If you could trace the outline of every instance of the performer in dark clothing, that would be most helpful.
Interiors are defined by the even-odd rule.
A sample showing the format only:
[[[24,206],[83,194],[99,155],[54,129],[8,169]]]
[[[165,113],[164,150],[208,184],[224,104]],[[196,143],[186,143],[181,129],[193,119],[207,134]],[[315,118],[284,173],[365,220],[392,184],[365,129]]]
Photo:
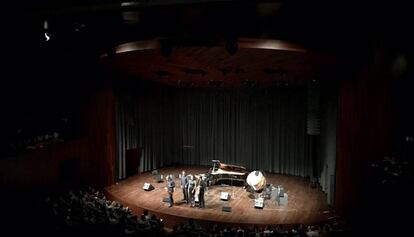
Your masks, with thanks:
[[[207,185],[205,179],[206,178],[200,178],[199,189],[199,195],[198,200],[199,198],[199,208],[205,208],[205,206],[204,193]]]
[[[174,189],[175,187],[175,183],[171,175],[169,175],[167,179],[167,190],[169,194],[170,203],[169,207],[172,207],[174,203],[173,196]]]
[[[189,203],[191,207],[195,207],[195,200],[196,182],[195,177],[193,175],[189,175],[188,186],[188,197]]]
[[[186,171],[182,171],[181,178],[180,177],[181,183],[181,187],[183,194],[183,200],[185,200],[187,204],[189,203],[188,196],[188,178],[185,172]]]

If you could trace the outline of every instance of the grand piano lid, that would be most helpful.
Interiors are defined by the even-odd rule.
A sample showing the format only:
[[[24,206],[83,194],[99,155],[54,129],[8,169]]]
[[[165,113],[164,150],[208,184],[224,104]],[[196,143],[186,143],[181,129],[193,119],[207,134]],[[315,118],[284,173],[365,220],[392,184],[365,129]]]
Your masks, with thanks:
[[[215,172],[213,169],[212,173],[213,175],[218,174],[225,174],[234,175],[238,175],[242,176],[246,174],[245,172],[240,172],[234,171],[224,170],[219,168],[219,170],[218,168]]]
[[[243,173],[247,172],[247,169],[245,167],[237,165],[233,165],[229,164],[221,163],[220,160],[212,160],[213,164],[214,162],[214,167],[215,169],[219,169],[226,170],[234,172],[243,172]]]

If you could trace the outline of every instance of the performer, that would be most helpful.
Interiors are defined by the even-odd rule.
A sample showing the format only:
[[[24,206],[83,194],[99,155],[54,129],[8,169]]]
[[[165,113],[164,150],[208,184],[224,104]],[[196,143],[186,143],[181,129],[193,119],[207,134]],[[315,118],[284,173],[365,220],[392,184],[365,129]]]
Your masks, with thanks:
[[[188,178],[185,172],[186,171],[182,171],[181,177],[180,181],[181,179],[181,187],[183,194],[183,199],[187,204],[189,203],[188,196]]]
[[[205,208],[205,206],[204,193],[207,185],[206,182],[205,178],[201,177],[200,180],[198,188],[199,188],[199,192],[198,196],[199,202],[199,208]]]
[[[195,185],[194,200],[194,204],[198,203],[199,201],[199,192],[200,188],[199,190],[200,179],[198,175],[195,175],[195,180],[196,184]]]
[[[194,176],[189,174],[190,178],[188,182],[188,200],[191,207],[194,207],[195,205],[195,195],[196,181]]]
[[[169,194],[170,203],[169,207],[172,207],[174,203],[173,196],[174,189],[175,187],[175,183],[172,177],[172,175],[169,175],[167,179],[167,190]]]

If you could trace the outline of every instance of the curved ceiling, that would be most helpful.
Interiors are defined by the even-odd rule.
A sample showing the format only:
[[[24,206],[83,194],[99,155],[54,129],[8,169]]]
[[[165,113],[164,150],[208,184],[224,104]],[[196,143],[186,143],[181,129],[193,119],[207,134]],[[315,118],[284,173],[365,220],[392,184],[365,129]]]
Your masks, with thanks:
[[[168,85],[184,87],[214,87],[265,86],[303,86],[312,81],[320,79],[321,71],[335,64],[334,60],[320,57],[314,53],[308,52],[303,48],[297,45],[275,40],[251,39],[240,39],[234,51],[228,49],[225,42],[207,46],[182,45],[175,47],[170,46],[166,50],[161,41],[157,40],[133,42],[121,45],[116,48],[116,54],[112,56],[103,55],[100,62],[101,67],[105,70],[130,76],[145,80],[149,80]]]

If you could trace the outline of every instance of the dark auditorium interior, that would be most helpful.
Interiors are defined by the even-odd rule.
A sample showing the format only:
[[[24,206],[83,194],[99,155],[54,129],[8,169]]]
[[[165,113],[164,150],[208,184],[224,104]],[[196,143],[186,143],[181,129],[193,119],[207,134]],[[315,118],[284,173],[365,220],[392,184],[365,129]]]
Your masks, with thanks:
[[[3,61],[1,104],[2,109],[0,165],[2,236],[10,235],[73,236],[77,235],[132,236],[330,236],[380,235],[396,236],[412,232],[413,194],[414,120],[413,106],[414,78],[413,66],[414,58],[410,21],[412,13],[407,4],[397,1],[371,4],[354,2],[278,0],[72,0],[11,1],[3,10]],[[110,192],[118,186],[130,184],[159,170],[184,167],[209,168],[213,159],[291,180],[302,180],[305,186],[319,192],[324,202],[314,215],[326,219],[286,221],[276,215],[284,215],[290,220],[307,211],[296,207],[308,202],[308,196],[299,197],[294,194],[307,192],[286,184],[289,204],[274,211],[274,222],[266,225],[219,221],[213,223],[197,218],[207,212],[229,217],[239,212],[235,203],[233,214],[209,209],[208,197],[205,210],[179,206],[165,209],[159,196],[160,209],[136,208]],[[252,212],[271,212],[270,208],[258,210],[252,207]],[[159,185],[155,189],[145,194],[156,195]],[[174,194],[178,201],[182,195],[177,190]],[[196,218],[181,219],[182,215]],[[249,217],[249,209],[242,212]]]

